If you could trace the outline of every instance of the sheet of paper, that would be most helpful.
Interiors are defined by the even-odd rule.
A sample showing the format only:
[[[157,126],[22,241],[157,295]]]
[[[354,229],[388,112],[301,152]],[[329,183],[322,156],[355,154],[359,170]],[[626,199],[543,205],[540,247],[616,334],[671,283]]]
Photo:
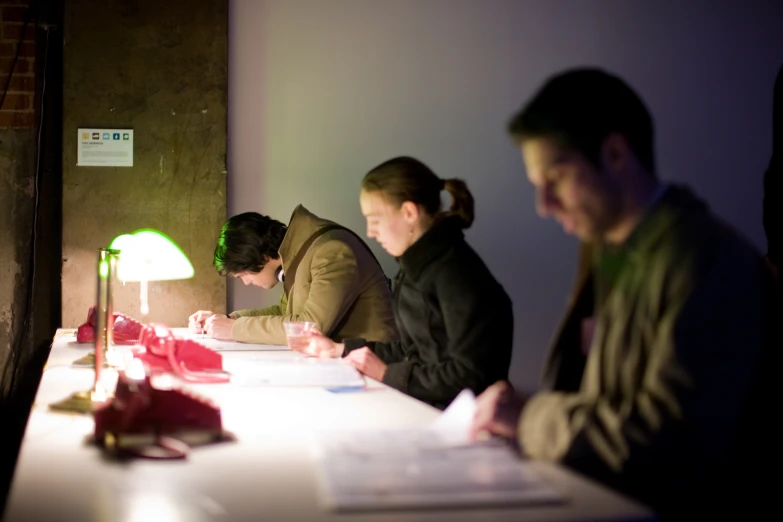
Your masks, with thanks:
[[[322,461],[324,500],[328,507],[340,511],[446,507],[451,508],[500,504],[533,504],[557,502],[562,500],[558,493],[534,474],[509,447],[476,445],[458,448],[402,453],[397,454],[381,452],[371,458],[348,455],[334,455]]]
[[[469,443],[470,431],[476,408],[476,399],[474,394],[470,390],[465,389],[453,400],[442,414],[431,424],[430,429],[436,432],[440,435],[444,442],[453,445],[460,445]]]
[[[318,443],[323,453],[361,455],[374,455],[380,452],[387,453],[402,452],[419,452],[423,450],[441,450],[452,447],[461,447],[469,444],[469,433],[475,409],[475,397],[470,390],[463,390],[434,422],[425,428],[413,429],[357,430],[346,431],[340,430],[324,430],[317,435]],[[488,441],[488,445],[497,445],[499,441]]]
[[[455,507],[475,505],[548,503],[562,501],[562,497],[548,484],[535,475],[509,444],[497,439],[476,443],[470,442],[468,436],[475,408],[475,398],[470,391],[463,391],[431,425],[420,429],[345,431],[317,432],[317,451],[321,466],[323,497],[328,507],[338,510],[377,510],[434,507]]]
[[[213,339],[204,335],[190,332],[187,328],[173,328],[172,330],[175,336],[194,340],[200,344],[218,352],[223,351],[290,351],[289,347],[285,345],[274,345],[264,344],[244,343],[236,341]]]
[[[332,388],[333,387],[356,387],[365,385],[364,377],[353,367],[338,359],[300,358],[302,359],[282,359],[224,360],[224,368],[231,373],[231,382],[238,385],[251,386],[295,386]]]

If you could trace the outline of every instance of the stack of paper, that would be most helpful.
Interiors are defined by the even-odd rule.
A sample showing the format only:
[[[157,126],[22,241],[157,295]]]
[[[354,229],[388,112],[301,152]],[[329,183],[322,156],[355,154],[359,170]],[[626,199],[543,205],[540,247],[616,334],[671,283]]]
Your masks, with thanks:
[[[467,439],[475,403],[472,393],[464,391],[432,426],[416,430],[402,430],[323,432],[317,435],[325,502],[329,507],[339,510],[369,510],[432,507],[450,507],[508,504],[548,503],[561,501],[560,495],[532,472],[509,445],[499,439],[475,444]]]

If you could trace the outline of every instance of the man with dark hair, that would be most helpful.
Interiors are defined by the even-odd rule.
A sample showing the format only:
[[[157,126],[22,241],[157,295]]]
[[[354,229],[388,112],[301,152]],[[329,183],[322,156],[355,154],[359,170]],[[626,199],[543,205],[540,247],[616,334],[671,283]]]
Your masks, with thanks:
[[[294,211],[288,226],[266,216],[251,212],[236,215],[229,219],[223,227],[215,250],[214,265],[220,274],[239,278],[246,284],[271,289],[279,282],[284,282],[284,291],[279,305],[261,309],[237,310],[227,316],[214,314],[210,311],[198,311],[190,316],[189,327],[196,331],[206,330],[214,338],[264,344],[286,344],[285,321],[313,321],[319,330],[339,343],[345,338],[362,338],[386,342],[398,339],[392,308],[391,293],[386,276],[369,248],[355,233],[330,221],[319,218],[300,205]]]
[[[660,183],[655,170],[652,120],[641,99],[620,78],[597,69],[578,69],[552,77],[512,121],[508,129],[520,147],[529,180],[535,187],[538,214],[556,218],[565,230],[594,247],[591,273],[579,293],[590,292],[596,320],[585,363],[580,353],[578,334],[558,335],[546,363],[544,390],[528,398],[516,394],[507,383],[496,383],[479,397],[473,432],[475,437],[493,434],[516,439],[528,457],[560,462],[651,505],[663,518],[708,519],[710,514],[733,515],[751,513],[765,502],[756,467],[774,451],[772,429],[762,429],[771,412],[764,411],[761,401],[780,395],[760,372],[772,366],[769,283],[761,254],[729,226],[711,213],[706,203],[684,186]],[[569,321],[572,314],[589,315],[574,309],[564,322],[564,328],[579,328],[579,321]],[[579,296],[572,301],[586,305]]]

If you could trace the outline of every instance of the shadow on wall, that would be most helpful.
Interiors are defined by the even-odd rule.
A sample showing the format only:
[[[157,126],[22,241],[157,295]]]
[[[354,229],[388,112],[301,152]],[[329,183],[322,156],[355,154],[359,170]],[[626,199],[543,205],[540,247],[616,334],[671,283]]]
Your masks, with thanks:
[[[771,264],[777,279],[783,265],[783,64],[779,71],[775,82],[773,96],[773,137],[772,156],[764,177],[763,222],[767,241],[767,260]]]

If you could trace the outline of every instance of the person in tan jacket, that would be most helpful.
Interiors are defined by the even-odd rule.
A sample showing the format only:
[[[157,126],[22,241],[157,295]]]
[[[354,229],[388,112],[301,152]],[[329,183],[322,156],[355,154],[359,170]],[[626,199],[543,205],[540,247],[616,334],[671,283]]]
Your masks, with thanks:
[[[205,331],[213,338],[263,344],[286,344],[286,335],[283,323],[287,321],[309,321],[315,323],[318,330],[336,341],[358,337],[388,341],[397,340],[398,336],[392,309],[391,291],[385,274],[367,245],[353,232],[333,222],[317,217],[299,204],[294,210],[288,226],[266,216],[251,212],[232,216],[223,227],[215,250],[214,265],[220,274],[239,278],[245,283],[271,290],[279,281],[285,284],[280,304],[262,309],[237,310],[227,316],[201,310],[189,316],[189,328],[194,331]]]

